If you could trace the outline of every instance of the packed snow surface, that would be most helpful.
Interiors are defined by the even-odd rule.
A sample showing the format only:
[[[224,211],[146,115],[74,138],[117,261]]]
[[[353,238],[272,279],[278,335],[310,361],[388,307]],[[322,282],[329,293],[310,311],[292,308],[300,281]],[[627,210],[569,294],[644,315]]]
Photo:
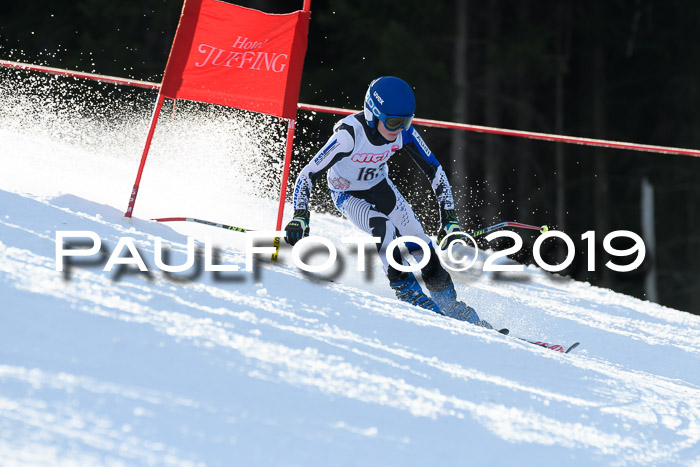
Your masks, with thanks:
[[[355,250],[339,241],[341,237],[362,235],[349,222],[328,214],[312,214],[312,233],[333,240],[343,261],[326,275],[304,273],[293,265],[291,248],[283,246],[278,265],[259,255],[252,271],[246,271],[245,234],[189,223],[154,223],[151,217],[196,217],[252,229],[274,230],[276,201],[258,188],[266,176],[277,187],[280,165],[265,162],[268,153],[281,154],[284,142],[263,143],[270,135],[266,123],[247,116],[168,109],[156,134],[132,220],[124,217],[148,125],[149,111],[124,109],[124,119],[102,119],[47,106],[4,88],[0,126],[0,465],[360,465],[677,465],[700,466],[700,317],[529,268],[516,274],[481,272],[485,252],[470,271],[454,275],[458,295],[495,326],[510,328],[509,337],[400,303],[393,297],[376,256],[368,254],[366,271],[359,272]],[[57,271],[56,234],[63,231],[91,231],[100,238],[103,255],[65,261],[66,271]],[[167,265],[185,264],[190,237],[200,254],[208,242],[217,248],[216,262],[231,270],[216,273],[204,270],[202,256],[183,273],[165,273],[156,266],[157,241],[168,247]],[[106,263],[123,239],[131,239],[150,272],[119,264],[105,272]],[[568,355],[526,343],[511,336],[581,346]],[[324,249],[309,260],[324,261]],[[120,256],[133,258],[127,247]]]

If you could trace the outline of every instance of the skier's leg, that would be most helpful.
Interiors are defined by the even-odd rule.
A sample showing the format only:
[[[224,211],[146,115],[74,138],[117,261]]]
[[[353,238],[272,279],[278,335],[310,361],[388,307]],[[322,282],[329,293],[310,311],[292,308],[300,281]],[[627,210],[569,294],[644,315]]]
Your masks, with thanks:
[[[401,235],[408,235],[417,237],[424,241],[429,247],[429,260],[427,264],[421,271],[422,277],[427,287],[431,291],[441,291],[446,289],[452,284],[452,280],[449,274],[444,268],[440,262],[431,239],[426,235],[420,222],[409,204],[392,183],[388,180],[389,186],[393,192],[395,200],[395,204],[389,215],[389,219],[393,221]],[[422,254],[422,249],[417,245],[408,244],[407,249],[420,261]]]
[[[488,322],[480,319],[477,313],[474,309],[463,302],[457,299],[456,291],[452,280],[449,274],[444,268],[440,262],[437,254],[432,245],[430,247],[430,259],[427,264],[421,271],[423,279],[429,292],[430,296],[444,314],[453,318],[488,328],[492,328]]]
[[[396,229],[391,221],[383,214],[370,209],[370,218],[369,223],[372,235],[383,239],[378,246],[379,255],[383,262],[385,271],[390,283],[390,287],[394,290],[397,297],[401,300],[426,309],[439,313],[441,313],[439,307],[423,291],[412,272],[403,272],[396,269],[388,263],[386,250],[389,243],[396,238]],[[392,253],[394,261],[398,264],[406,264],[402,257],[398,248],[394,248]]]
[[[377,211],[371,203],[364,199],[347,192],[342,192],[331,190],[331,195],[336,206],[340,213],[348,219],[356,226],[365,232],[375,237],[379,237],[381,240],[377,247],[381,259],[383,264],[385,274],[394,275],[397,271],[390,266],[386,258],[386,249],[388,245],[395,237],[395,228],[387,216]],[[394,254],[394,259],[400,264],[402,264],[402,258],[398,255]]]
[[[399,271],[390,265],[386,256],[387,245],[397,236],[397,230],[387,215],[377,210],[374,205],[363,199],[345,192],[338,192],[331,190],[332,197],[339,211],[359,228],[373,236],[380,238],[380,242],[377,246],[380,258],[383,264],[384,271],[390,281],[390,285],[399,299],[439,313],[437,305],[424,294],[413,274]],[[399,249],[395,248],[393,252],[393,259],[398,264],[406,264],[401,255]]]
[[[440,262],[432,241],[424,232],[423,228],[409,204],[391,182],[388,181],[396,199],[396,204],[389,217],[396,225],[401,235],[411,235],[423,239],[429,246],[429,262],[421,269],[421,274],[431,297],[444,314],[453,318],[490,328],[491,326],[485,321],[481,320],[475,310],[457,299],[456,293],[452,279]],[[417,246],[406,245],[414,256],[422,250]]]

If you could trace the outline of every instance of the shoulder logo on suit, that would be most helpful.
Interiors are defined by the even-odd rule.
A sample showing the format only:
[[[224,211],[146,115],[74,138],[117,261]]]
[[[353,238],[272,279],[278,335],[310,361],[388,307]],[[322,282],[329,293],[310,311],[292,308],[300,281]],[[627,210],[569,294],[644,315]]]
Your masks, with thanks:
[[[327,148],[322,149],[314,159],[313,162],[316,164],[320,164],[331,151],[337,147],[338,147],[339,143],[337,139],[335,139],[329,143],[326,147]]]
[[[414,139],[420,146],[423,150],[426,156],[430,156],[431,152],[427,145],[421,137],[417,130],[414,127],[412,134],[414,138]]]

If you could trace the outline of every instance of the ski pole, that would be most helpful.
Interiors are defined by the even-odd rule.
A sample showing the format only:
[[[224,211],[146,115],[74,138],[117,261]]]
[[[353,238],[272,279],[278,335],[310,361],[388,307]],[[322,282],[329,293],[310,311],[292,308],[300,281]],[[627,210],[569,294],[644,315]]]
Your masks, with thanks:
[[[505,221],[507,222],[502,222],[477,230],[467,233],[463,233],[459,232],[458,234],[462,234],[464,236],[468,235],[474,238],[484,235],[498,229],[505,227],[512,227],[536,230],[540,231],[540,233],[546,233],[549,229],[547,225],[539,227],[531,225],[515,222]],[[444,241],[440,244],[446,249],[446,243],[445,245]]]
[[[193,222],[211,226],[233,231],[238,232],[243,232],[243,233],[254,230],[223,224],[222,224],[205,220],[193,218],[179,217],[172,217],[168,218],[163,218],[151,219],[152,221],[163,222],[182,221]]]
[[[526,229],[537,230],[543,233],[547,232],[549,230],[548,226],[544,225],[540,227],[516,222],[511,222],[507,221],[492,225],[488,227],[471,232],[469,235],[473,237],[477,237],[501,228],[506,227],[511,227],[522,228]]]

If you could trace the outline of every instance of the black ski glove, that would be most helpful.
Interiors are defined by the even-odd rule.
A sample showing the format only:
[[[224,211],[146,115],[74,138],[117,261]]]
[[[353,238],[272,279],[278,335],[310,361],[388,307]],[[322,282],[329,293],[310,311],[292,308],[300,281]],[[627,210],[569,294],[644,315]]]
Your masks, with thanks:
[[[289,222],[285,228],[286,235],[285,240],[287,243],[293,246],[301,239],[309,236],[309,225],[310,214],[308,210],[295,210],[293,219]]]
[[[441,218],[442,226],[437,235],[437,242],[441,249],[443,250],[447,249],[450,243],[460,238],[460,235],[452,235],[443,242],[443,241],[448,235],[459,232],[464,232],[459,225],[455,210],[441,210]]]

